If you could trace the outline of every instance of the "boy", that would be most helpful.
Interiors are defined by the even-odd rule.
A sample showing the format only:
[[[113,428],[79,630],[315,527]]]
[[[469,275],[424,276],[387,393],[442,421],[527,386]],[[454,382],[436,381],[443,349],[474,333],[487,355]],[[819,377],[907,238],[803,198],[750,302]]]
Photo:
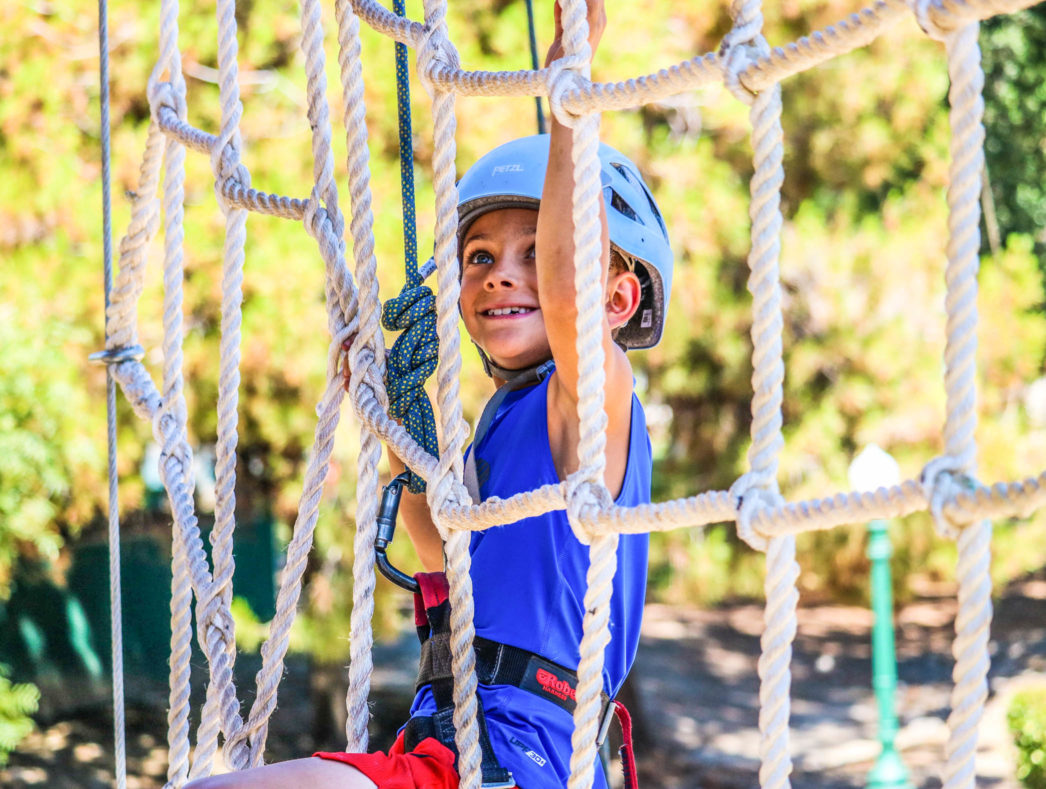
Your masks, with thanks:
[[[459,182],[459,242],[462,320],[497,388],[512,380],[488,426],[470,451],[481,496],[506,496],[564,478],[577,469],[578,421],[573,237],[570,222],[573,181],[570,131],[553,121],[551,135],[520,139],[495,149],[477,162]],[[477,651],[512,655],[530,671],[513,684],[484,680],[481,658],[478,695],[491,748],[500,764],[523,789],[559,789],[567,784],[573,725],[568,703],[551,698],[578,663],[588,550],[575,539],[563,511],[473,534],[471,545]],[[671,254],[658,210],[632,163],[608,147],[601,145],[603,250],[606,308],[602,328],[605,357],[607,431],[605,485],[620,505],[649,502],[651,459],[643,412],[632,390],[632,371],[623,347],[650,347],[660,338],[671,278]],[[451,738],[426,738],[423,724],[439,713],[430,685],[422,685],[412,706],[410,722],[389,755],[329,753],[194,783],[192,787],[290,787],[322,782],[325,789],[457,787]],[[605,652],[604,692],[616,693],[635,656],[645,591],[647,535],[629,535],[621,538],[610,615],[611,641]],[[431,573],[443,570],[443,547],[422,495],[405,494],[399,511],[424,568]],[[590,42],[594,51],[606,22],[601,1],[589,4]],[[561,33],[557,6],[557,35],[546,62],[559,57]],[[606,786],[601,770],[595,771],[596,787]],[[392,457],[393,474],[402,470],[402,462]]]

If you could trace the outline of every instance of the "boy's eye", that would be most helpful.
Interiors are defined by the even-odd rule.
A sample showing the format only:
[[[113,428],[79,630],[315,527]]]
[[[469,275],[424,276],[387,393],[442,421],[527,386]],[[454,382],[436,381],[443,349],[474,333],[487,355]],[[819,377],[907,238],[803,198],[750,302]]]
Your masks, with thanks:
[[[482,250],[478,250],[468,255],[467,263],[470,265],[488,265],[493,264],[494,260],[493,255],[486,251]]]

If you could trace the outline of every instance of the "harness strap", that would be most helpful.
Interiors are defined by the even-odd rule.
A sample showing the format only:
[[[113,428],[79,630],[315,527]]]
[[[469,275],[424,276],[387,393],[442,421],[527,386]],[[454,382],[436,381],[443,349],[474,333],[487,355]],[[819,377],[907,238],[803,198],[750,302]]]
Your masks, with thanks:
[[[486,434],[502,403],[509,393],[530,385],[534,385],[541,382],[555,370],[554,360],[548,360],[540,365],[519,371],[498,370],[498,375],[504,374],[508,376],[505,383],[493,394],[484,407],[474,432],[472,446],[465,461],[463,480],[474,503],[481,502],[480,485],[477,472],[475,455],[476,449]]]
[[[423,649],[420,672],[428,673],[437,712],[424,723],[413,724],[417,718],[412,718],[405,731],[405,744],[408,750],[426,737],[434,737],[454,752],[456,760],[458,754],[455,742],[454,709],[454,682],[450,644],[450,614],[449,585],[445,573],[420,573],[415,576],[420,589],[415,595],[415,622],[419,637],[429,649]],[[477,706],[482,780],[483,789],[510,789],[516,786],[511,773],[500,765],[490,743],[482,708]]]
[[[573,713],[576,706],[576,688],[578,680],[575,672],[527,650],[477,636],[474,641],[477,681],[485,685],[507,685],[520,688],[552,703],[569,713]],[[416,685],[419,688],[439,678],[436,667],[440,661],[433,653],[439,650],[439,645],[430,640],[422,642],[422,658]],[[609,708],[611,700],[604,692],[601,696],[604,712]]]
[[[615,700],[613,704],[614,712],[621,727],[623,742],[619,749],[621,758],[625,789],[638,789],[638,778],[635,760],[631,717],[626,707],[622,702]]]

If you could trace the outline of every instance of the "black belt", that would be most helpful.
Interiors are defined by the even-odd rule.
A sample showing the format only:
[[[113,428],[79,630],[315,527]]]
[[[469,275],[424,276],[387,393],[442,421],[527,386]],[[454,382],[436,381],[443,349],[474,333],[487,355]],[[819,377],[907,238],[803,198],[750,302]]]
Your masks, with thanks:
[[[554,704],[572,714],[576,704],[576,690],[578,679],[575,672],[527,650],[476,636],[474,640],[477,682],[487,685],[510,685],[527,691]],[[422,646],[419,674],[416,683],[418,689],[444,676],[445,669],[434,659],[432,641],[427,639]],[[602,706],[604,710],[610,705],[610,697],[605,693],[601,693]]]

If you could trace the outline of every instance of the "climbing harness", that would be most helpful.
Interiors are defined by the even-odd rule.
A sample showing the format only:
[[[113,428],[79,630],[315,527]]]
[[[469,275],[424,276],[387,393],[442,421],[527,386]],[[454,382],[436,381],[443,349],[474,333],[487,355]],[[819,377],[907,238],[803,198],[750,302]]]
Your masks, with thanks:
[[[412,750],[425,737],[434,737],[458,755],[453,719],[454,711],[454,676],[452,666],[450,642],[450,615],[449,586],[445,573],[419,573],[415,577],[420,589],[415,594],[415,622],[422,648],[417,687],[430,686],[438,710],[431,716],[416,716],[410,719],[404,731],[404,744],[407,751]],[[510,789],[516,786],[511,773],[500,765],[490,743],[483,708],[477,704],[477,720],[481,758],[482,788],[487,789]],[[477,676],[479,682],[486,681]]]
[[[375,548],[377,567],[388,580],[414,594],[415,625],[421,646],[416,690],[430,685],[437,710],[432,716],[413,716],[404,727],[404,748],[410,752],[424,739],[432,736],[457,755],[455,740],[452,662],[450,656],[450,617],[449,588],[445,572],[419,573],[412,578],[391,565],[385,551],[394,538],[400,496],[408,475],[405,471],[393,479],[384,489],[378,517],[379,527]],[[571,713],[575,710],[578,678],[575,672],[527,650],[477,636],[473,640],[477,681],[484,685],[518,687]],[[611,721],[616,717],[622,728],[623,743],[620,749],[626,789],[637,789],[630,717],[622,702],[610,699],[604,692],[597,745],[601,745],[607,735]],[[478,707],[478,726],[480,739],[482,784],[483,789],[510,789],[516,785],[510,772],[501,767],[490,743],[482,707]]]

